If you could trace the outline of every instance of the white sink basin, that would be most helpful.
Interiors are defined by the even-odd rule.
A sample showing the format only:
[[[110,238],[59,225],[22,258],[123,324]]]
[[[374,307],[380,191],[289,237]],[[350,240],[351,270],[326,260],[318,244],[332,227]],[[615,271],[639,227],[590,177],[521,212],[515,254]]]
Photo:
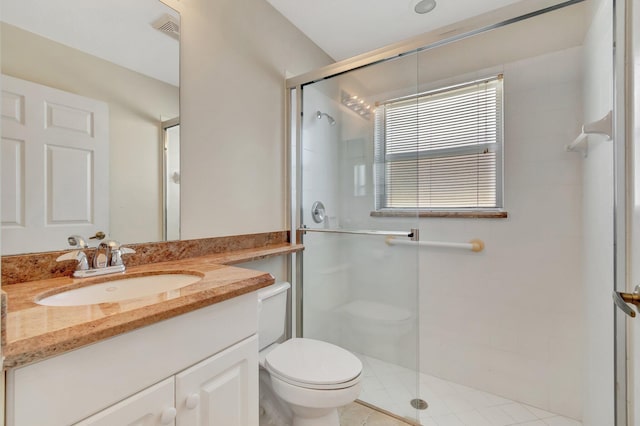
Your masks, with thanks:
[[[117,279],[62,292],[37,300],[36,303],[47,306],[74,306],[116,302],[128,299],[152,295],[181,288],[195,283],[201,280],[201,276],[182,273],[180,274],[161,274]]]

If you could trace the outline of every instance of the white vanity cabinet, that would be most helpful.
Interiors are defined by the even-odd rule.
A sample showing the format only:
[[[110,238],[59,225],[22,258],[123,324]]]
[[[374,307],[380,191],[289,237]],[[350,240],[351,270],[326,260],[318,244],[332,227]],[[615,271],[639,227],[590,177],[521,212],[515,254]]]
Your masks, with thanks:
[[[255,336],[198,364],[176,375],[176,396],[177,410],[176,426],[251,425],[258,425],[257,410],[253,409],[258,399],[258,371],[256,367],[258,362],[258,346],[257,337]]]
[[[104,426],[125,425],[148,426],[174,425],[179,426],[230,426],[257,425],[256,410],[251,409],[258,397],[256,386],[251,385],[257,381],[257,337],[253,336],[219,353],[174,376],[136,394],[76,424],[76,426]]]
[[[86,425],[114,426],[135,424],[142,426],[167,424],[181,426],[258,426],[258,378],[257,295],[250,293],[165,320],[47,359],[7,371],[6,426],[45,425],[49,426]]]
[[[175,425],[176,410],[174,400],[174,378],[172,377],[138,393],[76,424],[75,426],[104,426],[125,425],[148,426]]]

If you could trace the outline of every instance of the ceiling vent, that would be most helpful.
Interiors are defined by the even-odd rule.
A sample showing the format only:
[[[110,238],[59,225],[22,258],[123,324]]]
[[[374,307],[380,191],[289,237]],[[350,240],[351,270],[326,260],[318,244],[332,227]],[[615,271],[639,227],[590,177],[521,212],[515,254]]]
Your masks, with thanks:
[[[177,40],[179,40],[180,32],[180,25],[178,20],[174,17],[168,14],[166,14],[161,17],[152,23],[152,27],[168,35]]]

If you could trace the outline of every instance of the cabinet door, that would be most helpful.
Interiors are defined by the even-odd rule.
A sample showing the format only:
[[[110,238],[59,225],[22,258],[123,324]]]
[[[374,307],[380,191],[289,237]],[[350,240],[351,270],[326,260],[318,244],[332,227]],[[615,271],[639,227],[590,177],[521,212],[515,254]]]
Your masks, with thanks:
[[[176,375],[176,404],[178,411],[176,426],[258,426],[258,356],[257,337],[253,336],[215,355]]]
[[[175,425],[175,419],[176,411],[174,405],[174,378],[171,377],[124,400],[76,424],[75,426],[112,426],[116,425],[123,426],[145,426],[168,425]]]

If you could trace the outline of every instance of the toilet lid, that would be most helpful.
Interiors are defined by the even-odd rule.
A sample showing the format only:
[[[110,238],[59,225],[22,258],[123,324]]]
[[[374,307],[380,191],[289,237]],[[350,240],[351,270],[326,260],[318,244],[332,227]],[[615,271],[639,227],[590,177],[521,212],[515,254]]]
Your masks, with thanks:
[[[333,344],[306,338],[295,338],[284,342],[267,354],[265,361],[266,368],[271,373],[290,383],[306,387],[326,388],[330,385],[344,384],[358,378],[362,370],[362,363],[357,357],[348,351]]]

